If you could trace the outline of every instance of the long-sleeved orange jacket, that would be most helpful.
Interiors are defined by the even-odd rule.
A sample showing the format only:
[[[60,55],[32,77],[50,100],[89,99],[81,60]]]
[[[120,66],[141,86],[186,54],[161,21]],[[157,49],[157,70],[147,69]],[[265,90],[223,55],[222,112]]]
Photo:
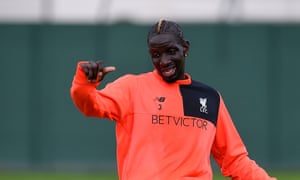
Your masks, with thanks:
[[[272,180],[266,172],[248,157],[247,151],[235,127],[219,92],[201,83],[192,80],[188,73],[185,80],[179,80],[174,83],[165,83],[156,71],[135,75],[124,75],[101,90],[97,90],[98,83],[88,83],[84,73],[79,64],[71,88],[71,96],[75,104],[84,115],[102,118],[107,118],[116,122],[117,151],[118,173],[120,180],[208,180],[212,180],[212,172],[210,160],[211,153],[220,167],[223,175],[230,177],[235,180]]]

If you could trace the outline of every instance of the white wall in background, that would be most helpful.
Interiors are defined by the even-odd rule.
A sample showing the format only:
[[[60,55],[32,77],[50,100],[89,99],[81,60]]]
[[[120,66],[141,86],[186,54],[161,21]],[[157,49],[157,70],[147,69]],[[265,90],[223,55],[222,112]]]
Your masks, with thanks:
[[[0,22],[15,22],[19,23],[26,22],[39,23],[43,22],[52,23],[85,23],[89,24],[98,23],[112,23],[122,21],[127,21],[137,23],[151,23],[161,18],[173,19],[177,21],[194,22],[239,22],[300,22],[300,0],[0,0]]]

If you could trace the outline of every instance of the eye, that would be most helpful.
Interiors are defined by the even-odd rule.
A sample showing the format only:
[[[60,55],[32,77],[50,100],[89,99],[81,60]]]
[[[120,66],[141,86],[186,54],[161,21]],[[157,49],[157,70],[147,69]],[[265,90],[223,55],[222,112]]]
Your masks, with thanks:
[[[157,52],[152,52],[151,54],[152,58],[159,58],[160,56],[161,55]]]
[[[177,51],[178,50],[174,48],[170,48],[169,50],[168,48],[168,54],[171,55],[175,55]]]

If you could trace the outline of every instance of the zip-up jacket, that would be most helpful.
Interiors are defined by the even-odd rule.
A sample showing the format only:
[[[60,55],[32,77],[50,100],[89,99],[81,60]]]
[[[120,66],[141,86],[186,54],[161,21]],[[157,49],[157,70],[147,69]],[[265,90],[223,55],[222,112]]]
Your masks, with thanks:
[[[202,83],[192,80],[189,74],[185,74],[186,79],[170,83],[165,82],[156,71],[134,75],[125,75],[108,84],[101,90],[96,89],[99,83],[89,83],[79,61],[71,89],[71,96],[78,109],[86,116],[102,118],[107,118],[116,122],[117,156],[118,174],[120,180],[213,180],[210,158],[211,153],[221,169],[222,174],[235,180],[271,180],[267,173],[252,160],[248,157],[248,153],[236,129],[219,92]]]

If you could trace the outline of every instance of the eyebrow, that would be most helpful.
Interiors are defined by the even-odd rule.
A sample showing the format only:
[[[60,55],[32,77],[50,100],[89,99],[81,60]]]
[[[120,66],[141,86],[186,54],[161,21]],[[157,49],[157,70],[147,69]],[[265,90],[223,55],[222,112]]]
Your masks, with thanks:
[[[157,46],[155,47],[151,46],[148,48],[149,52],[153,53],[154,52],[162,52],[167,51],[171,49],[175,49],[177,51],[180,49],[176,46],[170,45],[172,46],[168,45],[166,46]]]

